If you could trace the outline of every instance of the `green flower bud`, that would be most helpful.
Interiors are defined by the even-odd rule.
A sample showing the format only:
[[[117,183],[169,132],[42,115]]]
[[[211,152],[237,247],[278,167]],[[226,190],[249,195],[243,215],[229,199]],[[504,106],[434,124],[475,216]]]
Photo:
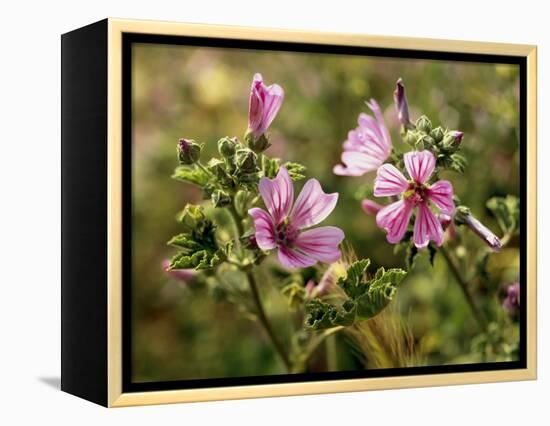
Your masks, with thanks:
[[[200,159],[200,155],[202,147],[193,140],[181,138],[178,143],[177,148],[178,157],[180,164],[187,165],[194,164]]]
[[[218,150],[221,156],[225,158],[230,158],[234,156],[238,145],[236,138],[224,137],[218,141]]]
[[[412,146],[414,146],[416,143],[418,139],[418,135],[417,132],[408,130],[410,131],[407,131],[403,138],[403,141],[408,144]]]
[[[209,162],[207,167],[217,179],[223,186],[232,186],[232,181],[231,176],[227,173],[226,168],[225,162],[218,159],[214,158],[209,161]]]
[[[437,127],[430,132],[430,136],[434,139],[435,143],[440,143],[444,136],[444,131],[442,127],[438,126],[440,127]]]
[[[178,217],[178,221],[188,228],[192,230],[198,228],[206,219],[202,206],[195,205],[191,204],[187,204],[183,210],[179,213]]]
[[[435,145],[435,141],[434,138],[428,135],[426,135],[422,137],[422,141],[425,148],[429,148],[434,146]]]
[[[432,128],[432,124],[430,120],[424,115],[423,114],[416,122],[416,129],[420,131],[428,134],[431,132]]]
[[[256,139],[250,131],[245,137],[247,142],[248,147],[256,153],[261,153],[270,147],[271,144],[264,133],[257,138]]]
[[[214,207],[218,208],[225,207],[231,204],[231,198],[228,194],[221,190],[216,190],[212,193],[211,197],[212,203]]]
[[[239,170],[243,172],[253,172],[257,170],[257,155],[252,150],[247,148],[246,148],[236,150],[236,163]]]

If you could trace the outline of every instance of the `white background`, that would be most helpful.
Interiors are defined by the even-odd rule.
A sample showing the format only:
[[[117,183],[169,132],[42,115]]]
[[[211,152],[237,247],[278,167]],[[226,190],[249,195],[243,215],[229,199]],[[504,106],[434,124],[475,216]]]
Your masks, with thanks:
[[[548,291],[548,242],[541,237],[548,236],[549,194],[544,188],[550,177],[547,119],[549,115],[548,89],[550,33],[545,1],[490,2],[463,0],[450,2],[409,0],[300,2],[296,0],[284,1],[149,1],[75,1],[65,4],[49,1],[6,1],[1,2],[0,99],[0,392],[0,425],[51,423],[87,425],[148,424],[287,424],[373,424],[474,425],[550,424],[549,386]],[[537,44],[539,48],[539,273],[539,379],[535,382],[494,384],[238,401],[107,410],[58,391],[60,344],[60,34],[108,16],[361,33]]]

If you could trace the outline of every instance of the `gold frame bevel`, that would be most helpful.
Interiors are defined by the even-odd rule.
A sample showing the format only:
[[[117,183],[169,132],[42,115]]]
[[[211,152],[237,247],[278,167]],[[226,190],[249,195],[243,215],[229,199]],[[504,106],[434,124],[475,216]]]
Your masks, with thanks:
[[[527,45],[364,35],[285,30],[230,26],[115,19],[108,18],[108,250],[108,407],[268,397],[418,387],[528,380],[536,380],[536,333],[537,215],[536,211],[537,165],[536,141],[537,121],[536,111],[537,103],[537,46]],[[122,91],[122,33],[133,33],[292,42],[450,52],[504,55],[527,58],[527,240],[527,331],[527,368],[523,369],[356,379],[259,385],[233,386],[229,387],[123,393],[122,387]]]

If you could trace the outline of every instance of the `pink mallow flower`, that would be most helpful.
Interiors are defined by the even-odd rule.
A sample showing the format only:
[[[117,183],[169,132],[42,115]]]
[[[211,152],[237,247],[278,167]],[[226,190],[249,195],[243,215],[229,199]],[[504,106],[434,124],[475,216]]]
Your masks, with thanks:
[[[259,191],[266,207],[268,212],[260,208],[253,208],[248,211],[253,218],[256,231],[255,235],[257,244],[262,250],[269,250],[277,248],[279,261],[286,267],[306,267],[311,266],[318,262],[331,263],[340,259],[341,253],[338,247],[345,235],[342,230],[333,226],[326,226],[305,230],[323,221],[335,208],[338,198],[338,193],[328,194],[324,193],[317,179],[311,179],[307,181],[297,198],[293,207],[294,193],[293,184],[285,167],[281,167],[275,179],[261,178],[259,185]]]
[[[432,239],[439,247],[443,242],[443,229],[441,223],[432,211],[432,204],[436,206],[441,213],[452,216],[454,211],[453,194],[452,184],[445,180],[440,180],[428,186],[428,181],[433,173],[437,161],[431,151],[410,151],[404,155],[405,167],[411,179],[407,180],[403,174],[394,166],[390,164],[385,164],[378,169],[377,175],[374,186],[374,195],[378,197],[386,197],[401,196],[399,200],[386,206],[377,213],[376,220],[379,227],[387,231],[387,240],[391,243],[397,243],[402,239],[407,229],[412,213],[416,208],[416,217],[414,225],[413,240],[417,248],[425,248]]]
[[[376,170],[385,162],[391,153],[392,149],[392,144],[390,135],[384,123],[384,120],[379,106],[375,100],[371,99],[367,104],[374,114],[374,117],[361,113],[358,118],[358,127],[348,133],[348,138],[343,144],[343,152],[341,156],[341,160],[342,164],[337,165],[333,168],[333,172],[337,175],[346,176],[361,176],[366,173]]]
[[[253,78],[249,102],[248,131],[252,133],[256,139],[265,133],[276,116],[284,100],[284,91],[281,86],[274,84],[267,86],[263,83],[262,74],[256,73]]]

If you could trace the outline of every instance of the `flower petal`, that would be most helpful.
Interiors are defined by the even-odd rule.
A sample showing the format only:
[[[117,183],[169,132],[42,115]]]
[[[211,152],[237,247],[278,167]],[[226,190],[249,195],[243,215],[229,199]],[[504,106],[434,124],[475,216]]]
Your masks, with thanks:
[[[366,172],[361,169],[347,167],[346,165],[339,164],[333,167],[333,172],[335,175],[342,176],[350,176],[354,177],[361,176]]]
[[[266,207],[273,219],[275,225],[281,223],[288,215],[292,206],[294,195],[293,184],[285,167],[281,166],[276,177],[272,180],[265,177],[261,178],[259,184],[259,191]]]
[[[431,201],[440,209],[441,213],[451,216],[453,215],[455,206],[453,200],[453,189],[452,185],[449,181],[445,180],[441,180],[436,182],[428,189],[427,193]]]
[[[256,134],[260,127],[261,126],[264,108],[264,102],[260,92],[263,83],[261,74],[256,73],[253,78],[250,95],[249,102],[248,128],[253,132],[256,137],[260,136],[260,134]]]
[[[353,169],[362,170],[363,174],[372,171],[377,170],[383,162],[371,155],[362,152],[356,151],[346,151],[342,153],[341,159],[343,163],[349,168]]]
[[[317,224],[323,221],[335,208],[338,198],[338,193],[328,194],[324,193],[319,182],[315,179],[309,179],[306,183],[297,198],[294,207],[290,213],[289,220],[292,225],[295,229],[303,229]]]
[[[263,250],[269,250],[275,248],[276,242],[275,226],[271,217],[267,212],[260,208],[252,208],[247,212],[253,217],[256,232],[255,234],[257,245]]]
[[[318,262],[314,259],[309,257],[293,249],[289,248],[285,246],[280,246],[278,250],[278,257],[280,262],[285,266],[291,268],[302,268],[312,266]]]
[[[378,213],[376,217],[377,226],[387,231],[388,232],[387,237],[388,242],[394,244],[401,241],[407,229],[412,214],[413,204],[405,200],[400,200],[381,209]]]
[[[384,119],[379,106],[375,99],[371,99],[370,102],[367,102],[367,105],[371,110],[374,114],[378,127],[379,131],[382,136],[382,142],[384,147],[387,151],[388,155],[392,148],[392,144],[390,135],[385,125]]]
[[[331,263],[337,261],[342,256],[338,246],[344,239],[344,233],[340,228],[332,226],[323,226],[300,233],[294,242],[294,246],[304,254],[319,261],[326,263]]]
[[[378,169],[374,184],[374,196],[379,197],[399,195],[407,190],[409,186],[409,184],[401,172],[394,166],[390,164],[384,164]]]
[[[420,203],[417,210],[417,214],[414,226],[414,233],[413,237],[415,245],[419,249],[424,248],[428,245],[430,240],[432,240],[439,246],[441,246],[443,242],[443,230],[440,222],[431,210],[427,203]]]
[[[262,125],[264,132],[268,129],[270,125],[276,116],[281,107],[284,100],[284,91],[280,85],[273,84],[265,89],[265,96],[263,116]]]
[[[425,150],[423,151],[412,151],[404,154],[404,158],[405,166],[411,178],[420,184],[424,184],[431,176],[435,168],[436,160],[434,156],[430,151]]]

